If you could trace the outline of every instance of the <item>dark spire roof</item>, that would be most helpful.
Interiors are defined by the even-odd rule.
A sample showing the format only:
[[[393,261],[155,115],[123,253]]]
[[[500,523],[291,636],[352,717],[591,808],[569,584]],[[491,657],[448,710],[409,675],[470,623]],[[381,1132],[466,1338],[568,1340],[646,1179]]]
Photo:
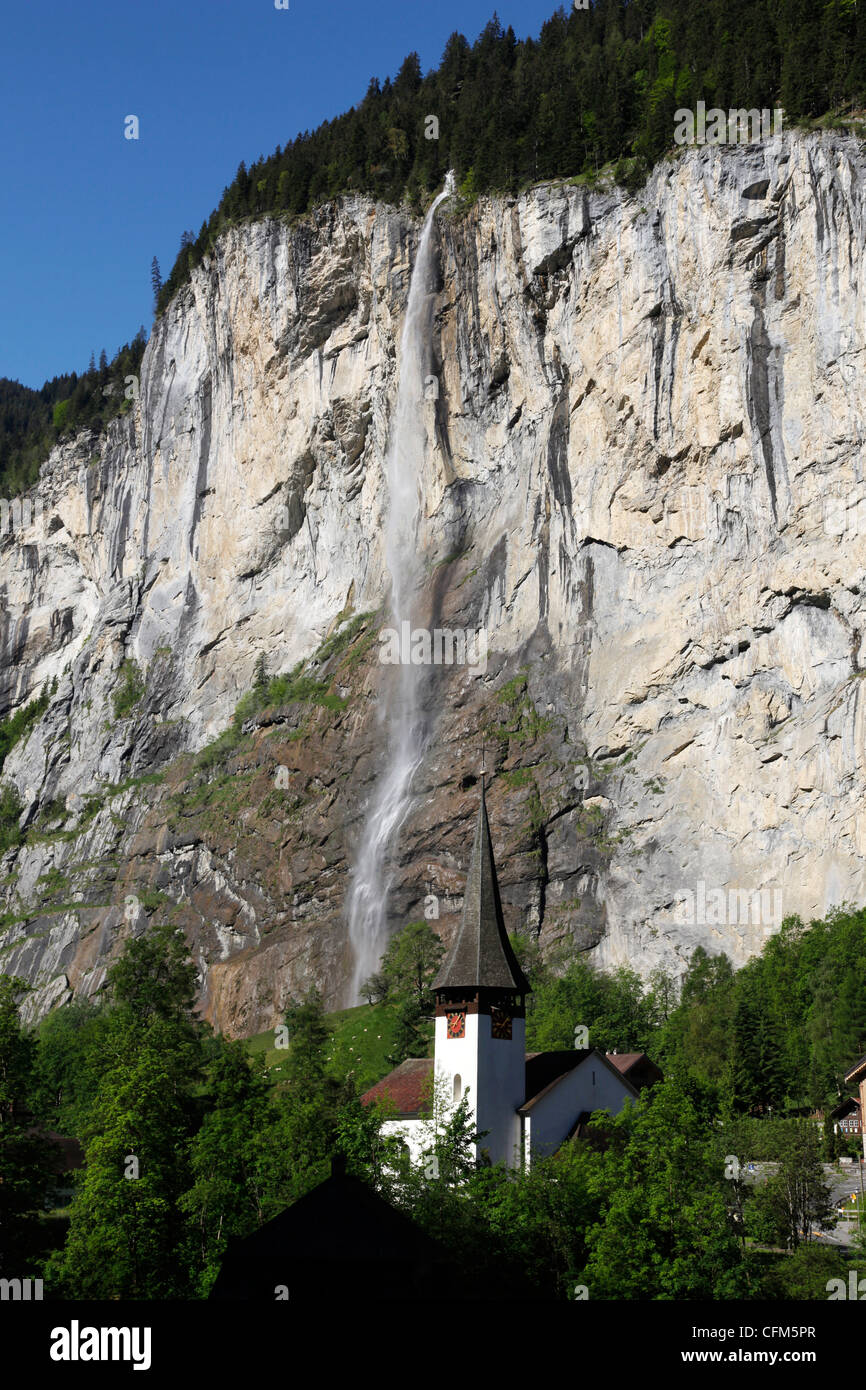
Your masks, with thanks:
[[[434,989],[492,988],[525,994],[530,992],[530,987],[520,968],[506,935],[486,808],[484,787],[482,779],[481,798],[470,864],[466,882],[462,920],[456,938],[434,983]]]

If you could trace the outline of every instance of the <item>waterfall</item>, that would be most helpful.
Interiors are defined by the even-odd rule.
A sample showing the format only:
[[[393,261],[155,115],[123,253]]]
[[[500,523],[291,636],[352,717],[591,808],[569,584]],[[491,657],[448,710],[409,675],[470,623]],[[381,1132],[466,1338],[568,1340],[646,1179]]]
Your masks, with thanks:
[[[419,665],[383,666],[380,720],[385,726],[386,763],[374,789],[352,873],[348,897],[349,938],[354,958],[349,1004],[358,1003],[360,986],[377,967],[387,944],[387,899],[393,875],[386,870],[387,855],[409,810],[412,780],[423,756],[427,738],[421,698],[425,669]],[[420,476],[428,441],[423,401],[425,377],[428,365],[432,304],[430,281],[433,264],[433,218],[440,203],[454,192],[454,175],[449,171],[443,192],[436,198],[425,219],[411,281],[401,341],[397,399],[386,460],[388,507],[385,537],[385,555],[391,582],[390,606],[393,625],[399,633],[403,620],[411,621],[413,600],[420,576],[417,544],[421,504]]]

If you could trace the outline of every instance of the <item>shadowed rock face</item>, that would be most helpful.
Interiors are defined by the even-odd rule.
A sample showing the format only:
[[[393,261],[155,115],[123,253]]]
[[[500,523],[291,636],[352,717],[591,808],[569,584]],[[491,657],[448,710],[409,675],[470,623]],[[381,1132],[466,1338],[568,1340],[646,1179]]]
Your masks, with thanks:
[[[539,932],[544,948],[565,937],[602,964],[680,969],[697,943],[745,961],[774,926],[745,907],[751,892],[781,890],[783,914],[821,915],[835,902],[866,898],[866,722],[860,688],[866,515],[862,495],[864,162],[855,140],[789,134],[761,146],[695,151],[659,168],[638,197],[547,184],[515,199],[482,200],[460,220],[439,216],[439,286],[432,347],[439,388],[423,403],[436,446],[423,465],[423,555],[430,626],[488,629],[488,669],[433,667],[425,694],[433,736],[395,859],[392,924],[419,917],[432,893],[446,942],[457,926],[477,804],[481,734],[488,744],[488,806],[507,926]],[[0,539],[0,709],[8,713],[58,677],[50,708],[7,758],[2,777],[20,790],[29,838],[0,859],[1,967],[33,981],[32,1014],[98,987],[123,938],[157,919],[183,924],[200,971],[203,1009],[227,1033],[269,1028],[288,997],[315,982],[336,1006],[348,971],[343,897],[386,732],[377,721],[377,630],[385,621],[383,466],[396,383],[396,350],[420,223],[394,210],[351,197],[292,227],[272,220],[229,231],[155,327],[142,367],[140,402],[99,441],[85,435],[53,452],[37,489],[43,520]],[[263,652],[271,674],[308,663],[283,704],[252,716],[237,744],[197,765],[195,756],[226,728]],[[113,707],[124,660],[138,663],[145,694],[120,718]],[[707,910],[677,906],[702,884]]]

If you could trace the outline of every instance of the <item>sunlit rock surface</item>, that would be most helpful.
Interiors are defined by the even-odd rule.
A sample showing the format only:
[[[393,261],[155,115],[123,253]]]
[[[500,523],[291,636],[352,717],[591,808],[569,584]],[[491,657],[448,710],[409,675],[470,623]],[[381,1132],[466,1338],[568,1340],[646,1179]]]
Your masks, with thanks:
[[[539,933],[544,950],[569,940],[600,964],[681,970],[697,943],[744,962],[778,924],[742,906],[756,890],[807,919],[866,896],[866,752],[860,645],[864,616],[864,172],[858,141],[787,134],[763,146],[693,151],[659,168],[637,196],[556,183],[439,216],[439,288],[432,349],[436,378],[419,401],[437,445],[422,465],[424,608],[431,626],[488,630],[488,670],[434,668],[426,691],[433,736],[396,856],[392,925],[435,911],[446,939],[457,923],[485,740],[490,814],[509,927]],[[28,842],[0,858],[0,960],[38,988],[27,1005],[33,1017],[77,993],[96,993],[125,936],[162,919],[184,926],[200,973],[203,1009],[228,1033],[272,1027],[287,999],[315,983],[336,1007],[349,971],[343,898],[386,733],[377,719],[377,630],[384,622],[384,466],[399,338],[419,220],[356,196],[292,226],[273,220],[230,230],[155,326],[143,363],[139,403],[99,441],[85,435],[55,451],[41,473],[41,520],[0,539],[0,711],[9,714],[57,678],[49,709],[7,759],[2,775],[21,795]],[[227,728],[263,652],[271,675],[307,661],[358,614],[373,614],[306,673],[328,700],[294,699],[254,717],[236,749],[201,769],[193,757]],[[146,692],[123,718],[113,708],[125,660],[139,664]]]

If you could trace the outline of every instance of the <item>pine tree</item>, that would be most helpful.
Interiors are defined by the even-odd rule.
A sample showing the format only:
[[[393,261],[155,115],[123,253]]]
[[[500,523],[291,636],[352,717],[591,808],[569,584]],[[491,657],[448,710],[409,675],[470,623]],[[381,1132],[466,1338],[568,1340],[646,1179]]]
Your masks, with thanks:
[[[262,651],[258,656],[255,667],[253,686],[254,691],[258,696],[263,697],[267,691],[269,684],[269,679],[267,669],[267,664],[265,655]]]
[[[159,297],[162,287],[162,279],[158,260],[155,255],[152,260],[151,271],[151,279],[154,302],[154,313],[157,310]]]

